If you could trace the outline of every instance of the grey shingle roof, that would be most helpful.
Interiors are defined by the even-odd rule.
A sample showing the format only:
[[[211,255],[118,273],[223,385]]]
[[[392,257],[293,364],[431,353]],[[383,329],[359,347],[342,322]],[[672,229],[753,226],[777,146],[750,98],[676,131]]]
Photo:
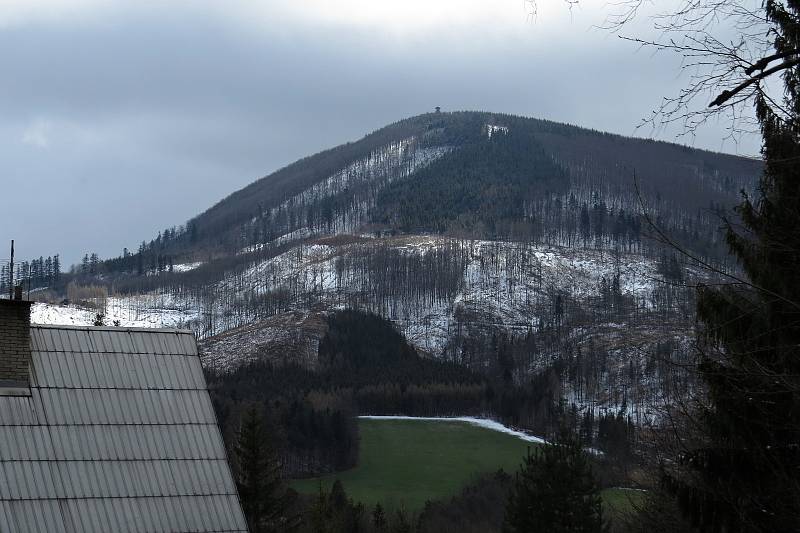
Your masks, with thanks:
[[[31,396],[0,396],[0,532],[246,532],[246,526],[201,368],[194,338],[189,331],[33,326],[31,330]]]

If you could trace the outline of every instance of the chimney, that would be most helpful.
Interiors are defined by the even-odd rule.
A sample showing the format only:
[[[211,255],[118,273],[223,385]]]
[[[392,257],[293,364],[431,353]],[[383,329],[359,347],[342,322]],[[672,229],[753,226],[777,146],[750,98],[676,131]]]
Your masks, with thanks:
[[[21,389],[28,390],[29,370],[31,359],[30,332],[30,320],[31,302],[18,299],[11,300],[5,299],[0,299],[0,394],[13,393],[13,389]]]

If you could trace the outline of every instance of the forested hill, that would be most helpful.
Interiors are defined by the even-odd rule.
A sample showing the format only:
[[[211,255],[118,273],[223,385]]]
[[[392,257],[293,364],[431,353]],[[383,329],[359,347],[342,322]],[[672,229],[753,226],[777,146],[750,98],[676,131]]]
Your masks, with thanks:
[[[689,249],[724,268],[736,267],[727,254],[718,213],[736,204],[740,190],[751,190],[760,170],[759,162],[665,143],[621,137],[541,120],[487,113],[428,113],[393,124],[355,142],[303,159],[235,193],[180,228],[168,228],[137,251],[101,262],[89,259],[61,282],[65,289],[32,310],[40,323],[93,323],[190,328],[204,341],[204,365],[226,373],[249,363],[294,364],[313,369],[325,363],[324,325],[330,314],[346,308],[371,313],[391,323],[419,355],[462,365],[509,391],[535,377],[537,390],[586,412],[589,422],[604,409],[632,411],[639,424],[658,418],[653,406],[683,395],[693,383],[664,360],[687,362],[694,333],[694,285],[708,281],[708,273],[654,237],[650,222]],[[527,427],[557,419],[543,398],[531,399],[530,418],[515,419],[517,411],[496,405],[502,419]],[[507,407],[527,402],[507,396]],[[52,305],[66,298],[70,306]]]
[[[594,217],[589,225],[606,223],[608,232],[638,232],[637,221],[630,218],[644,203],[660,225],[710,256],[719,252],[716,211],[736,204],[740,190],[750,190],[760,170],[760,162],[663,142],[624,137],[538,119],[482,112],[427,113],[389,125],[358,140],[302,159],[232,194],[181,227],[167,228],[149,243],[144,241],[137,252],[106,262],[107,271],[138,273],[148,269],[167,270],[168,264],[229,255],[252,246],[313,235],[334,234],[357,229],[439,233],[483,238],[528,240],[594,238],[585,218]],[[599,220],[601,210],[618,218]]]

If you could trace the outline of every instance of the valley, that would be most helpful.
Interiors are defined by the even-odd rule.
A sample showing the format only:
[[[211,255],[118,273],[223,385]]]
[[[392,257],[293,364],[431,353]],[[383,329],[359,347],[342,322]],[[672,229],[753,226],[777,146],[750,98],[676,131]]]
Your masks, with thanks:
[[[699,387],[695,375],[687,370],[694,362],[696,288],[738,268],[728,255],[718,226],[735,202],[737,190],[752,188],[760,167],[749,160],[662,143],[625,138],[540,120],[486,113],[436,113],[406,119],[346,145],[303,159],[232,194],[196,217],[113,259],[83,261],[56,285],[37,288],[32,320],[40,323],[189,329],[195,333],[225,441],[232,447],[243,415],[256,404],[275,431],[270,441],[286,475],[307,493],[320,477],[343,479],[353,497],[371,505],[405,490],[396,484],[377,492],[368,483],[380,469],[405,462],[373,463],[378,423],[356,416],[481,417],[549,439],[567,426],[587,449],[596,449],[603,488],[651,486],[639,473],[652,456],[645,436],[660,432],[679,403]],[[463,438],[503,441],[503,458],[481,467],[460,452],[420,451],[462,459],[456,477],[435,475],[448,489],[423,481],[407,503],[418,511],[427,499],[451,497],[474,475],[517,466],[526,445],[512,437],[480,432]],[[497,452],[474,448],[475,457],[494,457]],[[409,421],[410,441],[419,441]]]
[[[123,0],[0,0],[1,115],[0,300],[0,533],[800,533],[800,0],[623,2],[293,0],[140,2]]]

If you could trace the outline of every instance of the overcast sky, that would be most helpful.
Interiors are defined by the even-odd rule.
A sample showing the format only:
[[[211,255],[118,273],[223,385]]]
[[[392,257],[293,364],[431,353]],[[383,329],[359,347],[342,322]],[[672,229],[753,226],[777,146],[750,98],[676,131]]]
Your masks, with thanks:
[[[571,11],[557,0],[540,1],[538,17],[532,19],[523,0],[188,0],[119,2],[107,0],[0,0],[0,199],[0,259],[8,257],[6,241],[16,238],[19,258],[60,253],[65,263],[75,262],[87,251],[110,257],[170,226],[181,224],[231,192],[299,158],[356,138],[391,122],[441,106],[445,110],[485,110],[545,118],[628,135],[650,136],[652,131],[635,127],[664,96],[674,95],[684,82],[676,59],[639,50],[606,31],[591,28],[603,22],[606,10],[587,3]],[[696,138],[681,141],[700,147],[750,155],[757,153],[757,138],[744,139],[741,144],[723,143],[724,123],[702,129]],[[656,132],[658,139],[673,140],[676,131]],[[646,21],[628,32],[646,32]]]

